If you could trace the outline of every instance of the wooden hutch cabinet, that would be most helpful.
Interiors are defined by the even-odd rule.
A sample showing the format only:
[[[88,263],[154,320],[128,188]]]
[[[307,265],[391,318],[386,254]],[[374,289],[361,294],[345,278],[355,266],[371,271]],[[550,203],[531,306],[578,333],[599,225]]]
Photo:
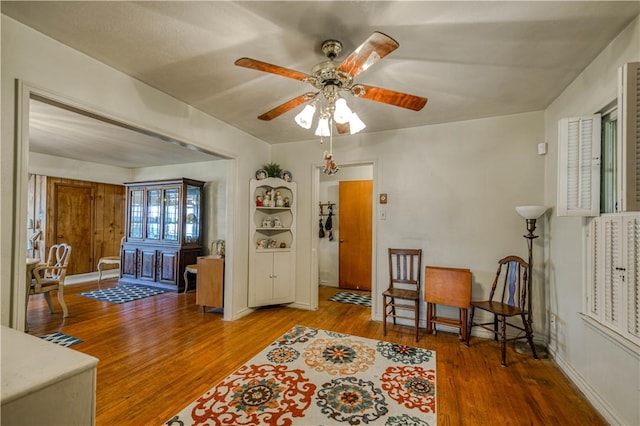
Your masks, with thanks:
[[[175,291],[182,291],[184,287],[183,276],[186,265],[195,264],[202,253],[202,224],[203,200],[202,191],[204,182],[184,178],[168,180],[125,183],[127,191],[126,226],[126,238],[121,250],[121,267],[119,283],[152,286]]]

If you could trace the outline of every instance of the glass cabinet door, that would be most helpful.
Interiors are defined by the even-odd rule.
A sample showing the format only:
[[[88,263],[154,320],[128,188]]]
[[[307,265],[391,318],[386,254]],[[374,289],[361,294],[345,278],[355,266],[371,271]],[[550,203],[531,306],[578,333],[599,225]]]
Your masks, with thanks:
[[[144,193],[143,190],[132,190],[130,193],[130,219],[128,237],[135,239],[143,239],[143,197]]]
[[[200,206],[201,188],[197,186],[187,185],[186,194],[186,218],[184,238],[186,243],[199,242]]]
[[[164,190],[164,228],[163,239],[171,241],[178,241],[178,225],[179,203],[179,188],[172,188]]]
[[[158,240],[160,237],[161,209],[162,205],[162,191],[158,189],[147,190],[147,232],[146,239]]]

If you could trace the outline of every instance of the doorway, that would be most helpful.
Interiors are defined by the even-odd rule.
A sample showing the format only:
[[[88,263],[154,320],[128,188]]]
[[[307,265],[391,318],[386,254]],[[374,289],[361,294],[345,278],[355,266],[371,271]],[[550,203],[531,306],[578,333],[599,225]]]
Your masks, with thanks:
[[[340,213],[344,211],[340,204],[340,182],[367,181],[371,182],[371,188],[369,198],[371,209],[370,217],[368,261],[364,262],[369,271],[368,277],[363,280],[369,284],[367,288],[361,284],[363,279],[358,279],[352,288],[360,287],[361,290],[371,290],[373,286],[372,279],[375,270],[374,245],[374,236],[375,232],[373,220],[373,173],[374,167],[373,163],[360,163],[349,165],[341,164],[339,173],[332,176],[327,176],[321,173],[320,169],[317,170],[318,176],[317,187],[314,198],[314,204],[318,209],[318,213],[322,214],[320,204],[335,204],[333,213],[332,234],[333,240],[329,239],[327,230],[323,238],[319,238],[322,233],[317,236],[317,265],[318,269],[317,282],[318,286],[340,287],[342,273],[347,273],[341,263],[348,261],[340,259],[340,241],[346,228]],[[326,223],[326,217],[320,216],[320,223]]]
[[[339,203],[341,214],[341,230],[339,240],[339,288],[346,289],[371,291],[372,241],[372,196],[373,180],[358,180],[354,181],[339,181]]]

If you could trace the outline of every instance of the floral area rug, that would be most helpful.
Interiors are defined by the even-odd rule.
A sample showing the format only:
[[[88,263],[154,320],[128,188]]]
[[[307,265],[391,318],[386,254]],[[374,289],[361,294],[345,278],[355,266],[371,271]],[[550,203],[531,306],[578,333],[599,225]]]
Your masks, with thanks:
[[[164,424],[168,426],[207,425],[424,425],[435,426],[437,422],[436,409],[436,353],[429,350],[343,334],[297,325]]]

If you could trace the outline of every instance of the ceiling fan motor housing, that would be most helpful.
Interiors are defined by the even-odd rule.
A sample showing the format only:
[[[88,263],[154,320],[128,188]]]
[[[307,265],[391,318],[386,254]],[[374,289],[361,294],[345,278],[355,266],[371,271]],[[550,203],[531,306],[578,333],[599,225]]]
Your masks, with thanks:
[[[342,51],[342,43],[337,40],[330,39],[323,42],[322,45],[322,52],[331,60],[333,60],[339,56]]]

